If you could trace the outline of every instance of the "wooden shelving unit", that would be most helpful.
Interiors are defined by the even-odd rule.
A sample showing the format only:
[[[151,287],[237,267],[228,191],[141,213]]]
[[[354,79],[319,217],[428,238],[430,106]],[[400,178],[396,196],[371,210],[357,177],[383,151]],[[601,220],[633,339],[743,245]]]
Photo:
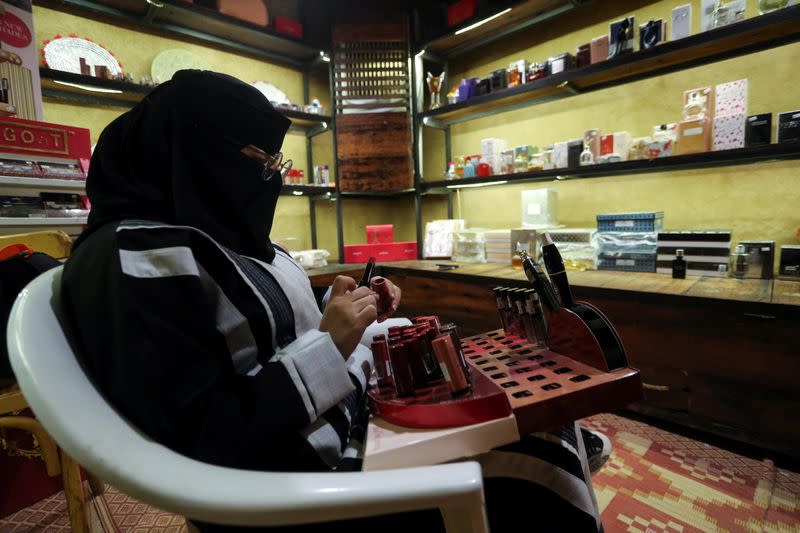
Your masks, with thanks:
[[[559,99],[566,98],[635,81],[771,48],[800,40],[800,4],[771,13],[751,18],[735,24],[693,35],[683,39],[664,43],[656,47],[581,68],[561,73],[516,87],[480,96],[461,102],[418,114],[418,118],[424,126],[442,127]]]
[[[681,171],[693,169],[729,166],[780,160],[800,159],[800,142],[786,142],[748,148],[675,156],[645,160],[626,161],[571,168],[563,168],[512,174],[450,180],[422,181],[421,186],[424,191],[438,191],[442,189],[485,185],[499,182],[508,183],[524,183],[550,181],[557,179],[582,179],[645,173]]]

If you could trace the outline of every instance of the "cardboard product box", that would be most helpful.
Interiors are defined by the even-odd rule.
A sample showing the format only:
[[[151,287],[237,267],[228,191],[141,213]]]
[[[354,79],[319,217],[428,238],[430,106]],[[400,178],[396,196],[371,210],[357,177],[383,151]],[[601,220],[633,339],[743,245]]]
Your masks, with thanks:
[[[711,123],[708,117],[686,120],[682,121],[678,124],[677,137],[677,144],[675,154],[680,155],[705,152],[710,151],[712,138],[711,133]]]
[[[731,115],[715,116],[714,121],[713,144],[713,150],[717,151],[741,148],[745,148],[745,134],[746,114]]]
[[[800,245],[782,245],[780,248],[780,255],[779,278],[784,279],[800,281]]]
[[[553,145],[553,163],[556,168],[567,168],[569,160],[568,157],[568,142],[564,141],[562,142],[558,142]]]
[[[591,64],[595,64],[607,60],[609,51],[609,35],[605,34],[593,39],[590,44],[590,50]]]
[[[800,141],[800,110],[779,113],[777,140],[777,142]]]
[[[370,225],[366,226],[367,242],[369,244],[381,244],[394,242],[394,230],[393,225],[389,224],[387,225]]]
[[[417,259],[417,242],[397,242],[395,243],[372,244],[344,245],[344,263],[366,263],[370,257],[375,257],[378,262],[406,260],[413,260]]]
[[[0,65],[0,77],[6,78],[8,87],[2,91],[4,101],[0,103],[0,115],[11,116],[18,118],[37,121],[43,121],[41,86],[39,72],[39,56],[35,36],[31,3],[23,1],[7,2],[0,0],[0,13],[2,13],[2,24],[0,24],[0,40],[5,59]]]
[[[748,101],[748,79],[742,79],[717,85],[714,101],[714,116],[747,115]]]
[[[613,153],[618,154],[622,161],[627,161],[629,158],[630,142],[631,138],[629,133],[625,131],[613,133]]]
[[[219,11],[224,14],[230,16],[261,26],[267,26],[269,21],[268,12],[267,8],[263,0],[217,0]]]
[[[745,134],[745,143],[747,147],[763,145],[767,145],[771,143],[772,131],[772,114],[769,113],[747,116]],[[798,116],[800,119],[800,112]]]

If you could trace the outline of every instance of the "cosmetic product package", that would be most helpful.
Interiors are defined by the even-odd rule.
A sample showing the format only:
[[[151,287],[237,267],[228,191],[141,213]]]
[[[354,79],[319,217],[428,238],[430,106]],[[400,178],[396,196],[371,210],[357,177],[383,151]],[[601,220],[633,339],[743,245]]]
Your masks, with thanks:
[[[569,53],[563,53],[556,56],[549,58],[547,64],[547,75],[553,75],[570,70],[572,70],[575,66],[575,57]]]
[[[243,20],[255,25],[262,26],[267,26],[269,22],[268,11],[265,3],[261,0],[217,0],[217,6],[220,13]]]
[[[601,135],[600,142],[600,155],[611,155],[614,151],[614,135],[612,134]]]
[[[683,96],[683,103],[684,107],[683,116],[684,119],[693,118],[699,116],[706,116],[713,118],[716,111],[715,90],[710,86],[703,86],[684,91]]]
[[[538,246],[538,237],[539,233],[536,229],[522,228],[510,229],[510,252],[512,257],[519,251],[525,251],[530,257],[534,258],[538,256],[537,250]],[[521,260],[518,265],[521,266]]]
[[[659,231],[657,239],[657,273],[670,275],[672,271],[672,264],[678,249],[683,250],[683,257],[686,262],[686,275],[723,277],[727,276],[727,267],[730,251],[732,231],[688,231]],[[720,270],[721,266],[726,268]]]
[[[386,225],[370,225],[366,226],[367,244],[373,244],[390,243],[394,242],[394,227],[391,223]]]
[[[656,253],[611,252],[599,252],[597,270],[604,270],[634,272],[656,272]]]
[[[423,257],[427,259],[438,258],[450,258],[453,254],[454,245],[453,234],[457,231],[463,230],[465,222],[463,219],[444,219],[440,220],[436,220],[426,223],[425,234],[423,249]]]
[[[445,333],[434,338],[432,342],[432,347],[440,369],[443,376],[453,396],[467,392],[470,388],[469,376],[466,374],[458,356],[457,350],[450,334]]]
[[[488,230],[484,232],[486,256],[486,261],[490,263],[495,263],[510,264],[512,255],[509,253],[512,247],[511,242],[511,231],[506,229],[501,230]]]
[[[748,147],[754,146],[767,145],[771,143],[772,125],[772,114],[769,113],[747,116],[745,127],[745,146]],[[800,111],[797,116],[800,118]]]
[[[714,116],[747,115],[748,105],[748,79],[746,78],[726,83],[718,84],[716,88],[714,103]]]
[[[641,160],[648,159],[649,148],[653,140],[651,137],[639,137],[631,139],[629,146],[628,160]]]
[[[480,96],[491,93],[491,87],[489,78],[482,78],[477,81],[475,92],[475,96]]]
[[[609,36],[606,34],[592,39],[590,46],[590,56],[591,64],[595,64],[607,60],[609,53]]]
[[[578,46],[576,50],[576,67],[579,68],[590,65],[592,63],[591,58],[591,45],[589,43]]]
[[[646,23],[639,26],[639,50],[645,50],[653,48],[666,41],[667,37],[667,23],[662,19],[658,19],[654,20],[651,20]]]
[[[634,52],[635,40],[635,17],[627,17],[610,24],[608,60],[610,59]]]
[[[416,242],[392,242],[394,243],[371,244],[344,245],[344,263],[365,263],[370,257],[374,257],[380,261],[390,261],[413,260],[417,260],[417,251]]]
[[[704,32],[714,28],[714,13],[718,0],[701,0],[701,31]]]
[[[738,242],[744,247],[745,251],[748,255],[748,277],[752,278],[769,279],[773,278],[775,247],[775,241],[759,241],[750,240]]]
[[[567,146],[568,168],[578,168],[580,165],[581,153],[583,152],[584,144],[583,139],[572,139],[568,141]]]
[[[604,231],[597,233],[597,246],[600,253],[606,252],[647,253],[656,253],[657,249],[657,232],[653,231]]]
[[[468,263],[486,263],[485,236],[485,231],[478,229],[465,229],[454,233],[454,248],[453,261]]]
[[[741,148],[745,148],[745,132],[746,116],[743,114],[733,114],[735,115],[714,116],[713,150],[716,151]]]
[[[27,218],[32,217],[34,218],[45,217],[46,215],[41,197],[35,196],[10,196],[2,195],[0,198],[0,216],[5,217],[18,217]]]
[[[670,33],[670,40],[673,41],[687,37],[691,35],[692,6],[690,3],[675,7],[672,11]]]
[[[568,168],[568,143],[565,141],[554,143],[553,148],[553,153],[552,160],[554,168]]]
[[[613,154],[615,154],[619,157],[621,161],[625,161],[629,159],[629,154],[631,138],[629,133],[625,131],[613,133]]]
[[[521,224],[523,228],[530,229],[539,229],[558,226],[557,205],[557,193],[556,189],[542,188],[539,189],[526,189],[521,192],[521,209],[522,217]],[[532,257],[537,257],[531,252]]]
[[[707,152],[711,150],[711,123],[708,117],[706,116],[701,118],[691,119],[681,121],[678,125],[677,136],[676,155],[682,155]]]
[[[780,248],[779,278],[796,281],[800,281],[800,245],[782,245]]]
[[[600,214],[596,215],[598,232],[611,231],[636,232],[649,232],[660,231],[663,226],[663,221],[664,213],[660,211],[658,212],[640,212],[630,213]]]
[[[462,79],[458,87],[458,98],[459,102],[468,100],[470,98],[474,97],[477,84],[478,78],[473,77],[471,78]]]
[[[274,25],[275,31],[300,39],[303,39],[303,24],[287,17],[279,16],[274,16]]]
[[[571,228],[567,229],[548,229],[547,232],[558,249],[566,268],[577,270],[595,269],[597,260],[597,230],[593,228]],[[537,251],[537,257],[541,255],[541,242]]]
[[[677,124],[671,123],[654,126],[652,140],[648,148],[647,154],[649,159],[672,156],[674,151],[677,138]]]
[[[800,141],[800,110],[780,113],[778,119],[778,123],[777,142]]]
[[[507,88],[507,74],[506,69],[497,69],[491,73],[490,78],[490,84],[491,92],[498,91]]]
[[[13,114],[16,118],[37,121],[43,120],[42,101],[39,62],[42,57],[39,52],[40,39],[35,38],[38,33],[34,26],[34,18],[30,1],[9,0],[0,2],[0,13],[2,13],[2,49],[3,59],[0,63],[0,79],[4,80],[3,93],[5,105],[1,106],[4,115]],[[80,68],[78,59],[74,54],[69,58],[75,62],[74,66]],[[5,141],[10,140],[6,134]]]

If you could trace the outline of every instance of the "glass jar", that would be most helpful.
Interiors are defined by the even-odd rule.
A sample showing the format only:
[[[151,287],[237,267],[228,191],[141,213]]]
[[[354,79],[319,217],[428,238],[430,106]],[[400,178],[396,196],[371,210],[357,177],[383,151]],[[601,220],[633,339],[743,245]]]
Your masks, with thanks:
[[[764,14],[784,8],[789,4],[788,0],[758,0],[758,9],[760,14]]]
[[[464,176],[464,168],[465,170],[464,157],[462,156],[458,156],[456,162],[455,169],[455,173],[457,178],[463,178]]]

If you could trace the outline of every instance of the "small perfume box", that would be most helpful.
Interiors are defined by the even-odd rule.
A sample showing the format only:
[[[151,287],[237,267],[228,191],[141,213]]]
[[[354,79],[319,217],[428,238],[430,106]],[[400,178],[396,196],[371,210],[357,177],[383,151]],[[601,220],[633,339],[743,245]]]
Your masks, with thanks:
[[[595,64],[607,60],[609,51],[609,36],[606,34],[592,39],[590,46],[590,52],[591,64]]]
[[[771,143],[772,122],[772,113],[766,113],[764,114],[752,115],[747,118],[745,128],[745,145],[748,147],[762,145],[766,145]]]
[[[565,140],[564,142],[558,142],[553,145],[553,161],[555,168],[567,168],[569,160],[568,159],[568,144]]]
[[[613,135],[613,153],[617,154],[623,162],[629,159],[630,141],[630,134],[625,131],[620,132],[615,132]]]
[[[747,115],[748,91],[748,80],[747,78],[716,85],[715,108],[714,116],[739,115]]]
[[[674,41],[680,39],[690,36],[691,34],[692,4],[686,4],[684,5],[678,6],[673,9],[671,18],[672,22],[670,36],[670,40]]]
[[[614,153],[614,135],[612,134],[601,135],[600,146],[600,155],[608,155]]]
[[[745,251],[748,255],[748,262],[749,264],[747,277],[766,279],[772,279],[774,266],[775,241],[741,241],[738,243],[745,247]]]
[[[780,249],[781,253],[780,256],[779,277],[783,279],[795,280],[800,281],[800,245],[782,245]]]
[[[800,141],[800,110],[781,113],[778,120],[778,133],[777,138],[778,142],[795,141]]]
[[[548,59],[546,71],[547,75],[553,75],[573,69],[575,65],[575,56],[569,53],[564,53]]]
[[[583,146],[584,144],[583,139],[572,139],[567,143],[568,147],[568,168],[578,168],[580,165],[580,157],[583,150]]]
[[[693,95],[698,94],[702,95],[706,97],[706,113],[712,120],[715,113],[715,93],[712,86],[705,86],[691,89],[684,91],[683,100],[684,107],[686,107]]]
[[[716,116],[714,119],[713,150],[717,151],[741,148],[745,147],[745,126],[746,118],[744,114]]]
[[[678,126],[678,138],[675,153],[678,155],[707,152],[711,150],[711,123],[708,117],[681,121]]]

